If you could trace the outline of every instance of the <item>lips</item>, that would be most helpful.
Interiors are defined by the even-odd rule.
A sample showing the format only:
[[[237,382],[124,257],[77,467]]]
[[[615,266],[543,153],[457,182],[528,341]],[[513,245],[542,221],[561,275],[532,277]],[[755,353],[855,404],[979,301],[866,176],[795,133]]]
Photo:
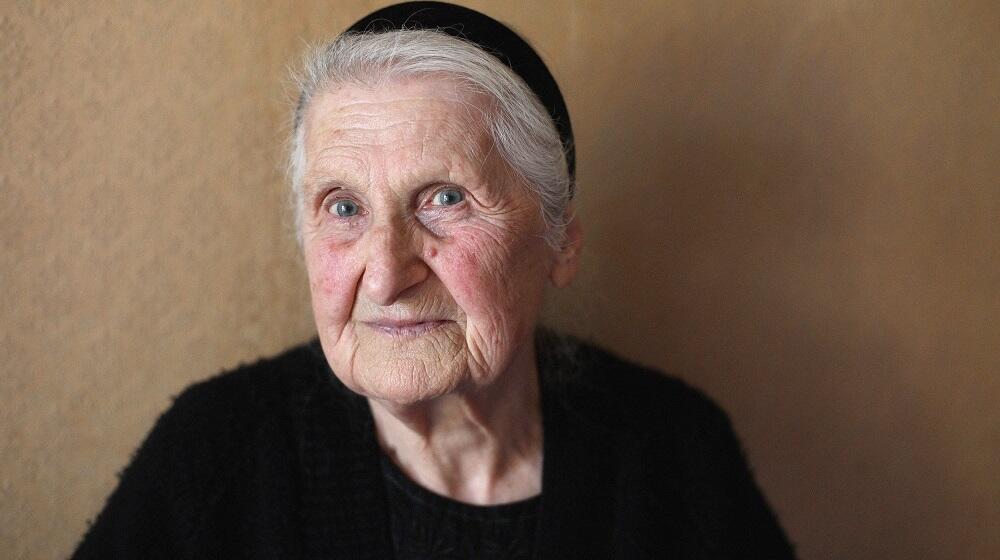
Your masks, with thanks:
[[[388,336],[399,337],[407,337],[420,336],[436,329],[449,322],[444,320],[407,320],[382,319],[373,321],[364,321],[361,323],[375,331]]]

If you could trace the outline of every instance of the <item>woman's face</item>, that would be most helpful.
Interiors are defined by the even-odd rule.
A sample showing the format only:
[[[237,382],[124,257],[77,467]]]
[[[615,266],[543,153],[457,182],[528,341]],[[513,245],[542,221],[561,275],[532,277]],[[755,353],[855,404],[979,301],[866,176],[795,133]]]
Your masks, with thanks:
[[[530,352],[532,335],[548,278],[565,278],[567,265],[545,244],[537,199],[516,178],[496,151],[483,123],[484,98],[457,90],[453,83],[439,77],[402,80],[376,90],[358,86],[344,86],[315,97],[304,120],[306,163],[302,213],[304,253],[319,337],[332,370],[349,388],[363,395],[402,404],[424,401],[451,392],[487,385]]]

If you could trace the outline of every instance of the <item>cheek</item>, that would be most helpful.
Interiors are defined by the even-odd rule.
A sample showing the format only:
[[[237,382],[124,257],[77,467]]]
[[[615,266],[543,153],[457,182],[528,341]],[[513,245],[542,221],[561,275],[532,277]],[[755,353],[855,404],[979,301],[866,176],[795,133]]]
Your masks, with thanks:
[[[360,272],[352,252],[349,248],[329,243],[317,242],[309,242],[304,249],[304,254],[316,320],[325,324],[342,324],[349,318],[353,305],[358,278]]]
[[[475,233],[455,238],[453,242],[439,250],[437,274],[466,315],[472,328],[496,331],[513,331],[524,321],[534,321],[536,303],[544,283],[544,272],[536,255],[525,247],[526,243],[518,239],[504,239]],[[505,334],[501,332],[492,332],[490,337]]]

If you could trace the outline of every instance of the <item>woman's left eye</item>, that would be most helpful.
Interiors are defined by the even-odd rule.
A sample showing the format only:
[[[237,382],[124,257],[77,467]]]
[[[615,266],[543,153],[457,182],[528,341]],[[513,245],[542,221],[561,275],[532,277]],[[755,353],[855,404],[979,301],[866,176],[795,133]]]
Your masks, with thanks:
[[[454,189],[444,189],[437,192],[433,197],[432,204],[436,206],[452,206],[458,204],[464,200],[464,195],[460,190]]]

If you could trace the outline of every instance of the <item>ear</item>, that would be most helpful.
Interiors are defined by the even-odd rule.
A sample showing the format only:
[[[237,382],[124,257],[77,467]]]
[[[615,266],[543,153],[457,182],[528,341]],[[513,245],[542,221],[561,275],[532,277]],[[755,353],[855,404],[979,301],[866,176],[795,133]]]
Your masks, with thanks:
[[[565,231],[566,235],[563,247],[556,253],[553,267],[550,273],[550,280],[555,287],[564,288],[570,285],[576,275],[578,269],[580,252],[582,247],[583,235],[580,220],[571,206],[567,210],[567,214],[570,218]]]

